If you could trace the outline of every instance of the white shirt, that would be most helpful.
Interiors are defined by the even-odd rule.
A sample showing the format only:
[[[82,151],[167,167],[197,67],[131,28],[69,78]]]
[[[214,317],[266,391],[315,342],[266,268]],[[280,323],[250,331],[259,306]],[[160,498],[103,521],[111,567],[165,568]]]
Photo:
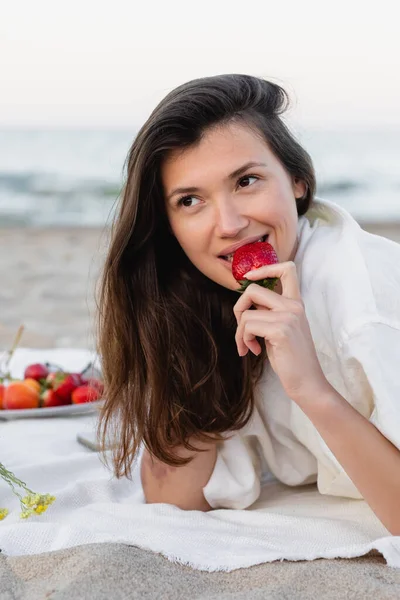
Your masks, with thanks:
[[[314,205],[298,222],[298,248],[294,259],[305,309],[320,364],[327,380],[350,404],[377,427],[385,437],[400,449],[400,244],[364,231],[347,211],[334,203],[317,199]],[[320,493],[355,498],[363,498],[307,416],[285,393],[277,376],[267,362],[255,392],[256,406],[249,423],[238,432],[226,432],[231,438],[219,443],[216,463],[211,478],[203,490],[205,498],[213,508],[246,508],[258,499],[261,483],[272,475],[285,484],[293,486],[317,482]]]

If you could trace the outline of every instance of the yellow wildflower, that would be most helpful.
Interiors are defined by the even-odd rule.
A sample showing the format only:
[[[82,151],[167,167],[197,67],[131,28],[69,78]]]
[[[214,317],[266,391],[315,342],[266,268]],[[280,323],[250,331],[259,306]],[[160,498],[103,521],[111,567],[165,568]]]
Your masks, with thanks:
[[[26,518],[33,514],[41,514],[47,510],[48,506],[54,502],[56,498],[48,494],[43,495],[39,494],[30,493],[24,497],[21,501],[22,506],[26,509],[20,514],[21,518]]]
[[[24,482],[20,480],[11,472],[6,469],[2,463],[0,463],[0,478],[10,485],[13,491],[20,500],[22,511],[19,516],[22,518],[27,518],[33,514],[37,514],[39,515],[46,511],[48,507],[56,500],[56,497],[49,494],[38,494],[29,489]],[[9,511],[6,509],[0,509],[0,520],[4,519],[7,515]],[[22,498],[16,487],[16,486],[29,493]]]
[[[32,493],[34,494],[29,494],[22,498],[21,502],[27,507],[33,507],[37,505],[39,503],[40,499],[40,495],[36,493]]]
[[[5,508],[1,509],[0,510],[0,520],[2,520],[9,514],[9,510]]]
[[[48,506],[40,505],[38,505],[34,510],[35,513],[37,514],[41,514],[47,510]]]

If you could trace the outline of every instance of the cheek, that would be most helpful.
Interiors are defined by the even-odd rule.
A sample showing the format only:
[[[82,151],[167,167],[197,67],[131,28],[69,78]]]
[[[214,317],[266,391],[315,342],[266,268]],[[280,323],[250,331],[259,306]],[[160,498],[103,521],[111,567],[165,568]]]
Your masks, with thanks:
[[[279,228],[292,228],[294,222],[297,222],[297,211],[296,202],[291,188],[288,182],[284,181],[280,182],[276,182],[275,189],[275,193],[271,194],[271,200],[273,197],[273,201],[267,203],[265,210],[272,225],[275,225]]]
[[[190,228],[181,224],[180,226],[171,226],[176,239],[187,256],[192,259],[194,258],[205,249],[205,237],[202,232],[196,229]]]
[[[209,224],[198,216],[192,215],[193,218],[180,218],[178,216],[170,218],[170,227],[178,242],[187,253],[200,251],[207,247],[207,243],[209,239]]]

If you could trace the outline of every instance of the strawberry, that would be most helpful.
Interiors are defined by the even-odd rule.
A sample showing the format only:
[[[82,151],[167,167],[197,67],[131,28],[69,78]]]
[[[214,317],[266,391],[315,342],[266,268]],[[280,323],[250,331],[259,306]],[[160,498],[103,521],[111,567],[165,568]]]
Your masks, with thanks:
[[[70,401],[66,401],[59,396],[55,390],[51,389],[45,389],[40,395],[40,407],[53,407],[65,405],[70,404]]]
[[[80,374],[81,386],[89,386],[96,389],[100,394],[102,396],[104,392],[104,385],[102,379],[102,374],[100,370],[94,366],[93,362],[90,362],[83,370]]]
[[[37,381],[39,381],[46,378],[49,372],[48,368],[44,364],[36,363],[30,365],[26,367],[24,374],[24,379],[34,379]]]
[[[81,376],[82,375],[78,372],[70,372],[69,374],[76,378],[76,382],[78,382],[78,385],[83,385],[85,383]]]
[[[69,373],[61,371],[49,374],[46,380],[47,385],[53,389],[56,393],[58,397],[62,400],[64,404],[71,403],[71,394],[81,383],[79,375],[73,373]]]
[[[83,403],[92,402],[101,399],[101,394],[98,390],[93,387],[89,385],[84,385],[76,388],[72,393],[72,404],[79,404]]]
[[[81,385],[86,385],[91,387],[97,390],[101,396],[104,392],[104,386],[103,382],[99,379],[95,378],[91,378],[86,381],[83,381]]]
[[[241,288],[238,290],[241,294],[252,283],[256,283],[266,288],[273,290],[278,281],[278,278],[268,278],[257,281],[251,281],[243,279],[243,276],[250,271],[266,265],[279,263],[278,258],[272,245],[267,242],[254,242],[240,247],[233,253],[232,268],[233,277],[241,284]]]

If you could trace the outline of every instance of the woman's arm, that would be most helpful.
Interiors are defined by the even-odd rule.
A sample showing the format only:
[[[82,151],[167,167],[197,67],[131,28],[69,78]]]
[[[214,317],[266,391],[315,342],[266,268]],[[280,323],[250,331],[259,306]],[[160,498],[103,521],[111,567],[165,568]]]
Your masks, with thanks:
[[[386,438],[380,433],[378,429],[355,409],[330,385],[322,395],[302,401],[298,399],[297,403],[303,411],[313,423],[328,446],[372,510],[392,535],[400,535],[400,451]]]
[[[184,448],[177,449],[176,454],[181,457],[193,456],[192,461],[187,465],[175,467],[166,464],[153,457],[148,451],[144,450],[141,466],[141,477],[146,503],[168,503],[185,510],[196,510],[207,511],[212,508],[205,499],[202,489],[208,482],[212,474],[217,456],[217,446],[215,442],[207,443],[190,440],[195,447],[207,450],[203,452],[191,452]]]

